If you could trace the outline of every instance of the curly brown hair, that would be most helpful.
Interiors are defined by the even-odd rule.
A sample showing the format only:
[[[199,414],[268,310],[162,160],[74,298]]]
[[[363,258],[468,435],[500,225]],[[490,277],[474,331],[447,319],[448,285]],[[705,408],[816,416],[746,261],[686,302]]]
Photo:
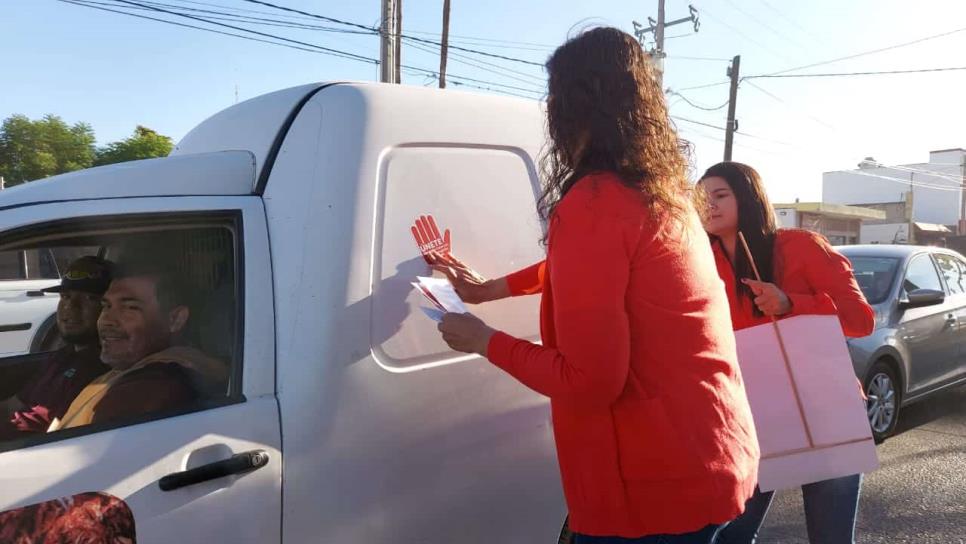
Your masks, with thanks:
[[[544,188],[537,210],[544,220],[548,220],[561,200],[579,179],[591,173],[605,171],[616,173],[626,185],[640,190],[651,211],[681,223],[691,208],[695,193],[687,178],[690,161],[690,144],[678,138],[650,58],[632,36],[615,28],[599,27],[584,32],[558,47],[546,64],[549,77],[547,111],[549,142],[541,160]]]

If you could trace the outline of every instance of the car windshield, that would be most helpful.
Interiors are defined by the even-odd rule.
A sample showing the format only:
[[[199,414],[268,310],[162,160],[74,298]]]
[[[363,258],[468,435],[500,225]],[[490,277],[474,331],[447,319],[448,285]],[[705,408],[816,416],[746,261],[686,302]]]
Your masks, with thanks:
[[[898,258],[884,257],[874,257],[864,256],[862,257],[851,257],[855,278],[867,301],[871,304],[877,304],[883,302],[888,296],[894,281],[899,262]]]

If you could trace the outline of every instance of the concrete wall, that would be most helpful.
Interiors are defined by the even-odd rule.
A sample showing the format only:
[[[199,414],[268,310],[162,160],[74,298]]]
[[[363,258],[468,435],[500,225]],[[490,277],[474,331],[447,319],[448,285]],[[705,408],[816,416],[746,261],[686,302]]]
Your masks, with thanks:
[[[860,231],[860,238],[859,243],[864,244],[877,244],[908,243],[909,239],[909,231],[910,227],[909,223],[895,223],[891,224],[862,224]]]
[[[775,212],[777,223],[780,228],[796,228],[799,226],[798,219],[798,211],[792,208],[776,208]]]

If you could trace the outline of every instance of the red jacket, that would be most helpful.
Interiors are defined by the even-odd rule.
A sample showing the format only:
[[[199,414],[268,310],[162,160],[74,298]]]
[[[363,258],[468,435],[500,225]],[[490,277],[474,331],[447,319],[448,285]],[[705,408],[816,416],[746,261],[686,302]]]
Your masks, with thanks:
[[[630,537],[694,531],[712,523],[721,523],[739,516],[755,485],[759,452],[752,418],[738,368],[725,293],[715,273],[713,255],[695,214],[675,237],[658,237],[661,224],[653,219],[639,192],[625,186],[612,174],[599,174],[581,179],[560,203],[550,223],[547,260],[506,277],[514,295],[542,292],[541,318],[542,346],[496,332],[488,347],[488,359],[531,388],[550,397],[558,458],[573,531],[584,534]]]
[[[844,256],[834,250],[824,237],[810,231],[795,229],[779,229],[775,241],[774,270],[774,283],[786,293],[792,304],[792,310],[786,317],[805,314],[838,315],[844,334],[850,337],[860,337],[870,335],[874,328],[874,313],[854,279],[851,264]],[[766,316],[754,316],[753,303],[747,296],[737,297],[734,269],[720,242],[712,242],[719,276],[724,282],[728,296],[734,331],[770,322],[770,318]]]

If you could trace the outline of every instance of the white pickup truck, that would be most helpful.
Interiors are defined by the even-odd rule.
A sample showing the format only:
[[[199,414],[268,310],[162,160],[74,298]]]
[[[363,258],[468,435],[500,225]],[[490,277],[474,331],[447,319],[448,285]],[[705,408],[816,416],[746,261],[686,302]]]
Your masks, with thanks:
[[[520,543],[555,542],[566,514],[553,445],[548,402],[480,358],[450,351],[420,307],[422,301],[409,282],[430,273],[409,230],[417,217],[432,213],[441,228],[450,229],[454,252],[488,276],[501,275],[542,260],[541,225],[534,210],[539,191],[536,158],[544,141],[544,116],[538,102],[430,89],[372,84],[308,84],[255,98],[214,115],[189,133],[169,157],[89,169],[0,192],[0,251],[28,251],[47,247],[94,248],[108,259],[124,259],[127,252],[157,252],[197,288],[188,323],[193,344],[230,366],[230,378],[224,395],[186,408],[0,442],[0,520],[8,534],[31,530],[15,521],[41,512],[69,536],[71,510],[99,503],[96,530],[141,543]],[[519,337],[538,338],[538,297],[522,297],[473,308],[486,321]],[[0,359],[0,367],[24,362],[15,357]]]

